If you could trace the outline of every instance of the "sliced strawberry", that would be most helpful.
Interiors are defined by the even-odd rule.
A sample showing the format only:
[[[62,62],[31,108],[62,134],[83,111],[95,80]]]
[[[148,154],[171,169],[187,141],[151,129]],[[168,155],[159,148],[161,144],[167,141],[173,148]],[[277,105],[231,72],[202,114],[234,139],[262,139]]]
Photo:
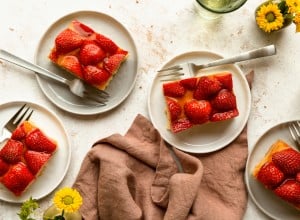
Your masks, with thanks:
[[[233,86],[232,75],[229,73],[224,73],[222,74],[223,73],[215,75],[216,79],[221,83],[222,88],[228,89],[230,92],[233,88]]]
[[[182,97],[185,93],[186,91],[184,87],[177,81],[173,82],[171,82],[165,83],[163,85],[163,92],[165,96],[176,97]]]
[[[225,111],[227,112],[215,113],[213,114],[210,119],[213,122],[222,121],[230,119],[235,117],[239,115],[239,113],[237,109],[233,109],[235,110]]]
[[[171,131],[175,133],[177,133],[185,130],[193,126],[193,124],[187,119],[180,119],[176,121],[174,121],[172,122],[171,127]]]
[[[266,188],[271,189],[279,185],[284,179],[284,175],[282,171],[272,162],[268,163],[267,163],[262,166],[257,175],[257,178]]]
[[[180,80],[180,84],[186,88],[186,89],[193,90],[196,88],[197,82],[197,78],[193,77],[195,78],[189,78]]]
[[[282,184],[274,190],[275,194],[277,195],[284,200],[293,204],[299,205],[300,203],[300,183],[294,180],[288,179]]]
[[[295,150],[291,148],[287,149],[274,153],[272,157],[272,160],[282,171],[284,173],[287,175],[296,175],[299,171],[300,173],[300,153]]]
[[[211,103],[213,108],[217,110],[222,112],[231,110],[236,109],[236,98],[232,91],[230,91],[226,89],[221,89],[223,90],[219,91],[217,95],[212,99]]]
[[[105,70],[101,68],[97,68],[99,67],[89,65],[89,66],[84,67],[84,79],[90,84],[95,85],[99,85],[105,82],[110,78],[111,74]]]
[[[171,121],[177,120],[180,115],[181,115],[182,109],[179,103],[175,100],[171,98],[167,97],[166,99],[168,111],[170,116]]]
[[[12,139],[17,140],[23,140],[21,139],[25,138],[26,134],[26,132],[24,128],[24,124],[22,124],[16,128],[13,132],[11,136]]]
[[[79,58],[80,62],[84,65],[89,65],[96,64],[103,60],[104,59],[106,55],[104,51],[98,46],[94,44],[89,43],[82,46],[82,47],[79,54]]]
[[[64,53],[68,53],[78,48],[80,48],[83,42],[83,38],[79,34],[75,32],[70,29],[66,29],[59,34],[58,35],[55,40],[56,49],[59,54]]]
[[[9,139],[1,150],[0,153],[0,157],[5,161],[10,164],[13,164],[18,162],[21,161],[24,148],[24,146],[22,142],[16,140],[10,139]]]
[[[33,174],[35,175],[39,173],[39,172],[50,158],[51,156],[52,155],[47,153],[41,152],[40,152],[28,150],[28,151],[25,152],[24,157],[25,160],[28,167],[32,173]]]
[[[77,57],[76,56],[68,55],[69,56],[64,56],[60,62],[60,65],[66,69],[67,70],[78,76],[80,78],[82,78],[83,77],[82,68],[80,63]]]
[[[104,59],[103,67],[110,73],[113,74],[115,74],[120,67],[120,66],[125,59],[126,55],[122,54],[117,54],[113,55]]]
[[[35,129],[26,136],[25,142],[27,146],[30,150],[38,151],[40,152],[53,153],[56,149],[56,143],[48,138],[40,129]]]
[[[28,186],[34,179],[34,177],[27,167],[23,162],[19,162],[11,167],[7,173],[3,176],[2,183],[12,192],[17,196],[20,196]]]
[[[70,28],[74,30],[76,32],[85,37],[87,37],[91,36],[94,32],[94,30],[86,25],[82,23],[77,20],[73,20],[70,26]]]
[[[220,82],[213,77],[209,76],[202,76],[204,77],[200,77],[196,90],[195,90],[193,95],[195,99],[199,100],[203,99],[205,100],[210,99],[210,97],[216,94],[222,89],[221,84]]]
[[[95,40],[101,48],[105,50],[106,51],[111,54],[115,54],[117,52],[118,48],[118,47],[112,40],[101,34],[97,33],[96,34],[96,40]]]
[[[212,109],[210,104],[208,101],[202,100],[193,100],[186,103],[185,103],[184,107],[184,111],[187,117],[192,123],[197,124],[201,124],[206,122],[209,120]]]
[[[3,160],[0,158],[0,177],[4,175],[9,169],[9,165]]]

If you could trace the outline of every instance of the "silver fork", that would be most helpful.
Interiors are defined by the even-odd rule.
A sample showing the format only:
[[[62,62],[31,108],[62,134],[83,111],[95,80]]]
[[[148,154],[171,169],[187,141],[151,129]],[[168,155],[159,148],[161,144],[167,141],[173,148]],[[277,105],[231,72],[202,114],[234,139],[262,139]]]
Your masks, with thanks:
[[[9,120],[4,126],[2,129],[0,136],[0,143],[1,143],[10,137],[12,133],[17,127],[20,124],[25,121],[30,119],[31,115],[32,115],[34,110],[33,110],[29,107],[26,106],[26,104],[24,104]]]
[[[11,63],[15,64],[19,66],[35,72],[43,76],[53,80],[64,84],[68,86],[71,92],[75,95],[82,98],[90,100],[97,103],[97,105],[99,105],[104,106],[108,100],[109,96],[110,95],[106,92],[95,88],[86,84],[79,79],[75,78],[71,80],[66,79],[56,74],[55,74],[44,68],[29,62],[10,53],[4,50],[0,49],[0,59],[2,59]]]
[[[246,52],[240,54],[232,57],[220,59],[209,63],[205,64],[198,65],[193,63],[184,63],[180,64],[170,67],[162,69],[157,72],[159,72],[158,76],[161,77],[168,77],[166,78],[162,78],[162,81],[166,81],[175,79],[181,77],[195,76],[201,68],[202,69],[217,66],[226,64],[230,64],[238,62],[257,58],[261,57],[270,56],[276,54],[276,49],[274,45],[271,45],[264,47]]]
[[[300,121],[296,121],[289,123],[288,127],[292,138],[297,145],[297,146],[300,150]]]

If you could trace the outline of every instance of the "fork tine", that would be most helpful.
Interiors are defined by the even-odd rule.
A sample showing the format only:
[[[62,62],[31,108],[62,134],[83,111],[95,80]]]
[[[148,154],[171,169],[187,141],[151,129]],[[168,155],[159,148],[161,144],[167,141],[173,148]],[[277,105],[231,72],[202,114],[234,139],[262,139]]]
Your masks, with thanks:
[[[300,148],[300,121],[298,121],[290,123],[289,128],[290,133],[292,137],[292,138],[299,148]]]
[[[84,93],[84,98],[85,98],[94,102],[98,103],[98,105],[103,106],[105,106],[107,101],[108,101],[107,99],[96,95],[96,94],[85,92]]]
[[[12,124],[17,125],[18,125],[24,121],[29,120],[32,114],[33,114],[33,110],[29,107],[27,107],[27,109],[21,114],[23,115],[20,115],[18,119]],[[28,115],[27,116],[28,111],[29,113]],[[31,109],[30,113],[29,111]]]
[[[167,68],[162,69],[157,71],[158,72],[170,71],[171,70],[177,71],[182,70],[182,67],[178,66],[180,65],[177,65]]]
[[[14,122],[18,117],[21,112],[22,112],[26,105],[25,103],[11,118],[7,123],[7,124],[11,123],[15,123]]]

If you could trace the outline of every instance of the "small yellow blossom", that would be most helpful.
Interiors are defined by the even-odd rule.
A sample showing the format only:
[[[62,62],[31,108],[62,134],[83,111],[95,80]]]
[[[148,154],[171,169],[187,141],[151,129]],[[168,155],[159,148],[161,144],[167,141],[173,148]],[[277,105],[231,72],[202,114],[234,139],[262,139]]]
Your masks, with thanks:
[[[291,13],[295,13],[300,12],[300,0],[286,0],[286,4],[288,7],[288,12]]]
[[[300,32],[300,13],[297,13],[294,18],[293,21],[295,23],[296,27],[296,32]]]
[[[78,191],[75,189],[65,187],[55,193],[53,200],[54,203],[57,208],[66,212],[74,212],[78,210],[82,204],[82,198]]]
[[[256,14],[256,21],[259,27],[266,32],[269,33],[276,30],[280,29],[283,26],[284,20],[283,16],[277,4],[270,3],[266,5],[262,5],[258,10]]]

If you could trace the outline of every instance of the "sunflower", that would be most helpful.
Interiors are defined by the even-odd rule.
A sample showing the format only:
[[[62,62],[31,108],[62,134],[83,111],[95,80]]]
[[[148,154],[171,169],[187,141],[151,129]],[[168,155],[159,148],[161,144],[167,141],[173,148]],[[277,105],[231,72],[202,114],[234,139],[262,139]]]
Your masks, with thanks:
[[[286,0],[286,4],[288,7],[288,12],[291,13],[296,13],[300,12],[300,0]]]
[[[295,23],[296,27],[296,32],[300,32],[300,13],[297,13],[294,18],[293,21]]]
[[[264,31],[269,33],[272,31],[280,29],[283,25],[284,21],[284,18],[277,4],[270,3],[266,5],[262,5],[258,10],[256,14],[256,21],[259,27]]]
[[[78,191],[74,189],[66,187],[65,187],[55,193],[53,200],[54,203],[57,208],[66,212],[74,212],[78,210],[82,204],[82,198]]]

